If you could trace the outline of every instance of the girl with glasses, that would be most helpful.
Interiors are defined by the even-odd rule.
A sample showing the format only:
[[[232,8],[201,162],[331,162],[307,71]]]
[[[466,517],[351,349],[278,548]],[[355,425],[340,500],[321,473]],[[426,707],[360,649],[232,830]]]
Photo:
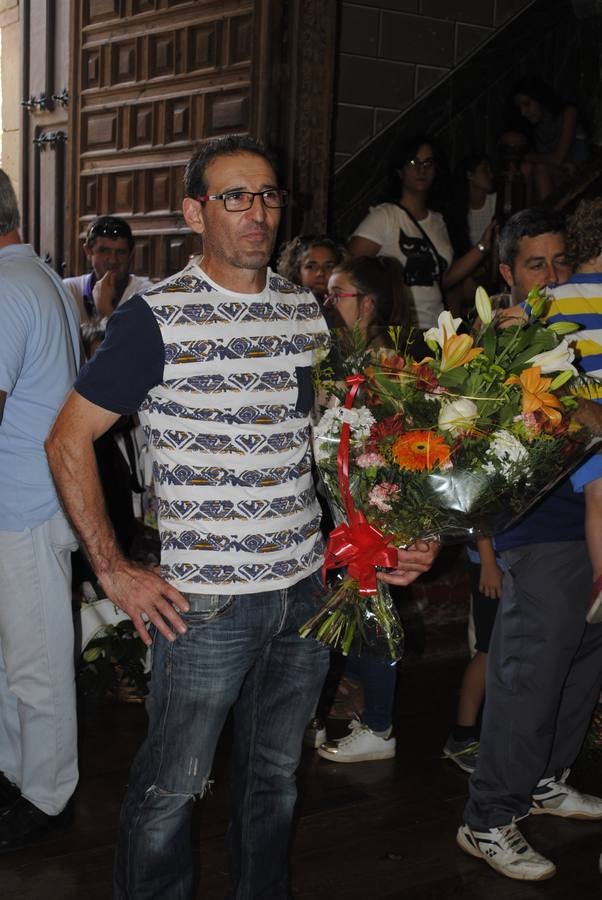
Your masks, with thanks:
[[[443,216],[429,207],[429,196],[437,174],[436,153],[432,139],[419,136],[408,141],[401,150],[395,174],[398,183],[394,201],[372,207],[368,215],[356,229],[349,243],[349,252],[355,256],[393,256],[402,263],[404,270],[404,281],[410,290],[413,302],[413,322],[421,330],[436,326],[439,313],[444,309],[444,293],[462,280],[479,265],[489,248],[485,235],[459,259],[454,260],[452,246]]]

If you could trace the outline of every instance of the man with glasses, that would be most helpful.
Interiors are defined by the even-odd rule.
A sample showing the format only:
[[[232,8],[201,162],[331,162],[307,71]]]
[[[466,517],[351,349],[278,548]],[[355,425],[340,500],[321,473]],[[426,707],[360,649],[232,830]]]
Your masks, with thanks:
[[[122,218],[111,216],[101,216],[92,223],[83,244],[84,253],[92,268],[91,273],[64,279],[64,283],[78,304],[82,323],[99,322],[106,324],[106,320],[118,306],[134,295],[148,289],[153,284],[148,279],[129,273],[134,251],[134,240],[129,224]]]
[[[48,441],[49,460],[64,502],[107,595],[130,615],[147,644],[146,619],[153,624],[153,672],[148,703],[149,735],[135,760],[122,813],[114,896],[120,900],[191,897],[193,877],[189,829],[193,802],[207,791],[216,744],[229,712],[233,711],[232,817],[228,835],[234,898],[289,899],[287,856],[296,791],[295,778],[305,726],[311,717],[328,665],[328,652],[315,641],[300,639],[298,629],[322,602],[320,513],[312,481],[308,423],[312,400],[310,367],[329,336],[314,296],[268,269],[285,196],[263,147],[249,137],[233,136],[203,143],[186,168],[183,213],[188,226],[203,237],[204,258],[119,308],[110,319],[105,344],[77,381]],[[93,442],[121,413],[139,410],[153,457],[162,547],[162,577],[122,558],[105,517],[93,463]],[[433,561],[433,546],[400,551],[400,568],[388,578],[394,583],[409,583]]]

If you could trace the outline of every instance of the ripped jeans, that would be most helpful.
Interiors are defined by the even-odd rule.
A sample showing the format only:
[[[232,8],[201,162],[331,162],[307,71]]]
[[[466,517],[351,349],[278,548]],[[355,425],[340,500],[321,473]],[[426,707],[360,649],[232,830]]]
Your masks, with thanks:
[[[303,732],[312,715],[328,666],[329,652],[312,639],[300,639],[298,629],[323,601],[323,586],[318,572],[286,590],[243,595],[189,595],[191,610],[184,616],[189,631],[172,643],[155,634],[151,687],[147,705],[150,731],[133,764],[121,818],[115,868],[115,900],[191,900],[193,888],[193,862],[190,833],[191,812],[195,798],[204,793],[209,779],[216,745],[230,709],[234,714],[231,797],[232,813],[228,832],[233,898],[237,900],[285,900],[289,899],[288,864],[290,832],[296,797],[295,773],[300,758]]]

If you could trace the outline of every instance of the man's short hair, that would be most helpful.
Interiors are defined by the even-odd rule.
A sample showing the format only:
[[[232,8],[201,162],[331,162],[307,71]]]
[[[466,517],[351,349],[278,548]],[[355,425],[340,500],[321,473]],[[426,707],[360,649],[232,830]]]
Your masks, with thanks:
[[[0,169],[0,236],[6,235],[20,227],[20,216],[17,198],[11,182],[4,170]]]
[[[581,200],[575,211],[567,220],[567,256],[574,269],[596,258],[602,253],[602,197]]]
[[[208,190],[208,185],[205,178],[206,169],[213,160],[222,156],[226,156],[244,152],[259,156],[266,160],[270,165],[274,167],[274,160],[260,141],[247,135],[231,135],[201,142],[187,165],[184,176],[184,196],[195,199],[199,196],[206,194]]]
[[[540,208],[527,208],[516,213],[507,221],[501,232],[499,242],[499,261],[513,269],[518,253],[520,240],[526,237],[535,237],[548,233],[565,233],[565,219],[563,214],[557,211]]]
[[[130,252],[134,247],[134,240],[131,229],[128,223],[122,218],[114,216],[102,216],[95,219],[90,226],[87,233],[85,241],[86,246],[91,250],[97,238],[104,237],[114,239],[125,238],[128,242]]]

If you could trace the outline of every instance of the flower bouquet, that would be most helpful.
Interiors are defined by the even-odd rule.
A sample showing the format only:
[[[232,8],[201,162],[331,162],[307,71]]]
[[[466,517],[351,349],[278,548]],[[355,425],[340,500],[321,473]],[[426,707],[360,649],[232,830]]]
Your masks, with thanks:
[[[346,359],[342,383],[325,365],[319,375],[321,393],[337,404],[326,409],[314,430],[314,455],[337,525],[327,544],[324,572],[346,566],[346,573],[328,596],[325,605],[300,631],[347,653],[366,645],[396,661],[401,653],[402,629],[385,586],[376,577],[377,568],[396,568],[397,547],[407,547],[419,539],[459,540],[498,533],[512,524],[586,454],[591,435],[571,417],[578,404],[574,391],[588,385],[573,366],[573,352],[563,335],[579,327],[568,323],[548,324],[542,319],[548,300],[536,290],[530,294],[522,317],[509,318],[506,310],[494,315],[486,292],[480,287],[475,298],[480,326],[471,333],[458,333],[461,322],[446,311],[423,337],[433,355],[416,361],[399,344],[399,329],[388,329],[389,345],[371,351],[358,348]]]

